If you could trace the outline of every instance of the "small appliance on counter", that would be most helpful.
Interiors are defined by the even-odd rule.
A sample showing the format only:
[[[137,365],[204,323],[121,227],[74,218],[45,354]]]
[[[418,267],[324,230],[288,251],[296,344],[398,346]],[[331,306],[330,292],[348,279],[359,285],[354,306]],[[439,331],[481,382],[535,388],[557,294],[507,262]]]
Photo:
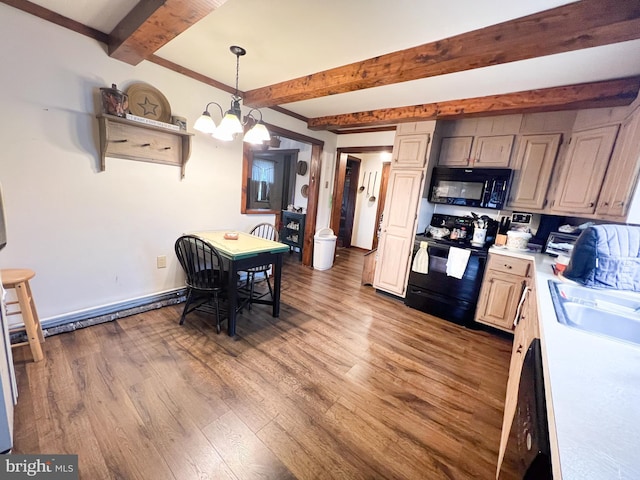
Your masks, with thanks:
[[[561,256],[559,255],[570,257],[579,235],[580,234],[570,234],[558,232],[551,232],[548,237],[544,248],[544,252],[552,256]]]

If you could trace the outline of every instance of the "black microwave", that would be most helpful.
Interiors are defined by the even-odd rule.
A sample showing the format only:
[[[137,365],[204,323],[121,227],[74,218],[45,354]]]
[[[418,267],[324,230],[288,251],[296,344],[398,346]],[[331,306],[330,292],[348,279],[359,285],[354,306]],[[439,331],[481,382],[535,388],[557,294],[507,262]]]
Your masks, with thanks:
[[[507,200],[512,176],[512,169],[466,168],[456,168],[434,167],[432,176],[428,201],[435,203],[481,208],[498,209],[503,209]]]

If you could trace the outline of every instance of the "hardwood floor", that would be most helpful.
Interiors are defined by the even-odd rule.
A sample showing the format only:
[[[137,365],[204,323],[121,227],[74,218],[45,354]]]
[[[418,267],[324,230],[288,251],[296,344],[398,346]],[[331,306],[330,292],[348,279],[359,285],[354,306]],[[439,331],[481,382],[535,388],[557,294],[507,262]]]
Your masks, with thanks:
[[[409,308],[399,300],[360,285],[364,257],[361,251],[339,249],[334,267],[324,272],[303,268],[290,256],[284,266],[281,317],[272,319],[267,306],[257,306],[239,316],[237,340],[217,334],[205,315],[191,313],[183,326],[178,326],[181,304],[46,338],[44,362],[24,361],[26,351],[14,350],[20,395],[15,418],[15,453],[78,453],[81,479],[345,479],[494,479],[512,341],[483,331],[469,330]]]

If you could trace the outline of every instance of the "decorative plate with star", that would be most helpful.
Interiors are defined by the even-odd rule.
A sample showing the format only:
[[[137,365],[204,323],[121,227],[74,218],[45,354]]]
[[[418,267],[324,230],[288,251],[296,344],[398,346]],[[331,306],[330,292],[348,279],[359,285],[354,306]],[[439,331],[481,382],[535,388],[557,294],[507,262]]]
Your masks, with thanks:
[[[171,116],[171,109],[169,103],[164,95],[157,88],[145,83],[135,83],[128,87],[127,93],[129,101],[129,110],[134,115],[155,120],[162,122],[169,123]]]

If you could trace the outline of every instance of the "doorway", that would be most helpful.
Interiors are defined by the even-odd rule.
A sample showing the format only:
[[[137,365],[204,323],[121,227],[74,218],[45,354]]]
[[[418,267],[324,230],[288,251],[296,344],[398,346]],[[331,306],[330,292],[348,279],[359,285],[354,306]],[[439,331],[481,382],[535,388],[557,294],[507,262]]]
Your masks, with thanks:
[[[340,221],[337,239],[337,247],[351,247],[351,241],[353,233],[354,216],[356,205],[356,198],[359,187],[358,183],[361,159],[352,156],[348,156],[346,165],[344,185],[340,213]]]
[[[386,192],[387,178],[389,169],[384,166],[391,158],[392,146],[375,146],[371,147],[357,147],[339,148],[337,154],[330,227],[338,235],[337,246],[359,248],[367,251],[376,247],[380,216],[383,210]],[[351,208],[353,212],[353,220],[349,226],[351,212]],[[350,227],[351,232],[346,231]]]

